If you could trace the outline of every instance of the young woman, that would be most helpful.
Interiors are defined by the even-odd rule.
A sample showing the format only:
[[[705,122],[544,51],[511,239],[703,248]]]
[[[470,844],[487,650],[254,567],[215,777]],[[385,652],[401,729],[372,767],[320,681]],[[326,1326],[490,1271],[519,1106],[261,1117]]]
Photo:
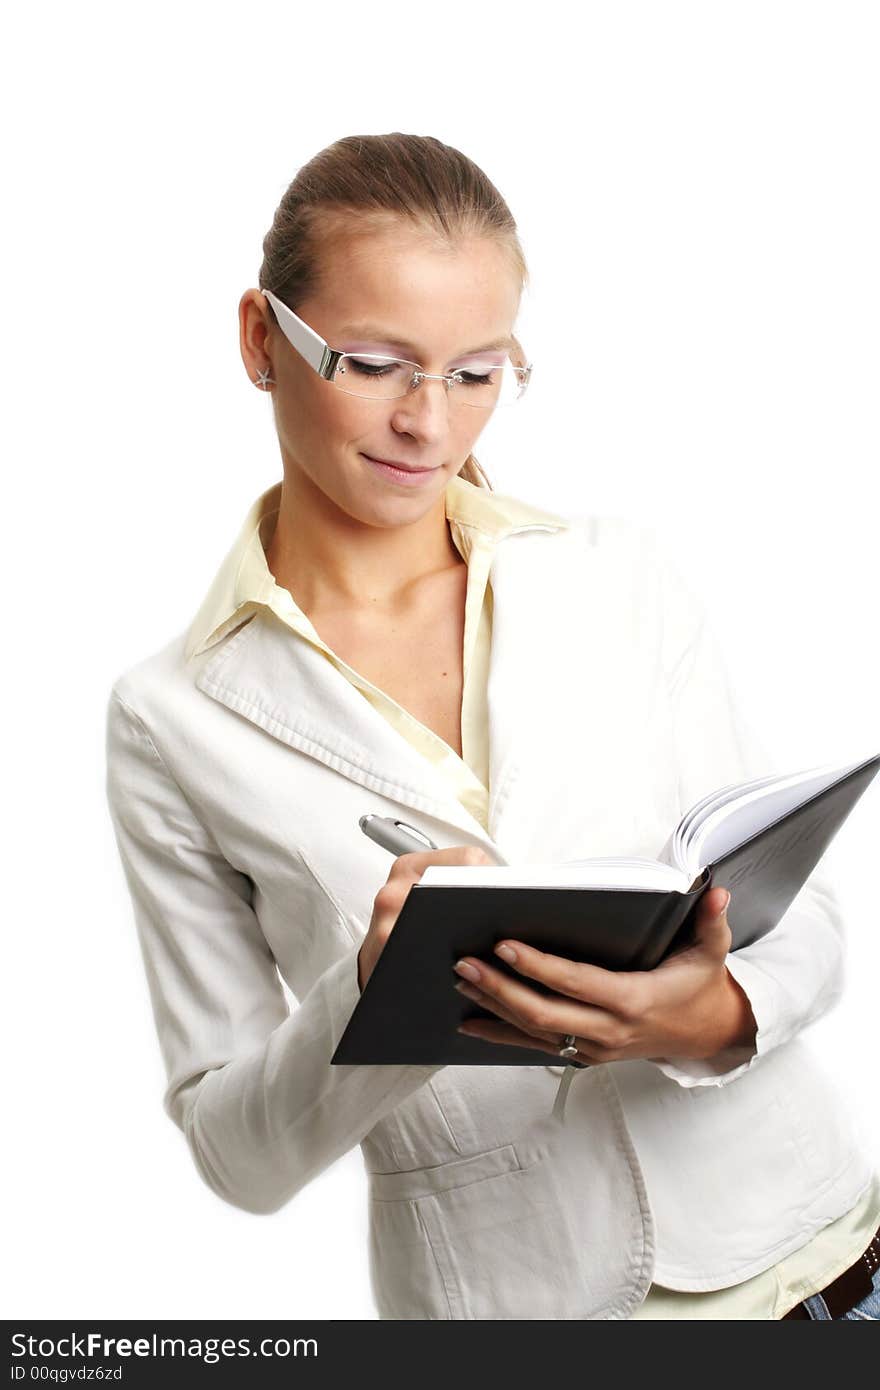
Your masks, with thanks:
[[[342,138],[298,171],[265,238],[259,285],[240,300],[240,348],[250,380],[272,399],[284,479],[255,500],[196,617],[181,634],[116,680],[108,709],[108,802],[131,894],[168,1081],[164,1107],[184,1134],[201,1177],[224,1200],[251,1212],[275,1212],[340,1155],[360,1143],[370,1179],[370,1268],[381,1318],[875,1318],[880,1187],[827,1078],[799,1036],[841,993],[841,922],[833,890],[816,871],[770,935],[733,954],[722,887],[703,896],[694,947],[648,973],[617,973],[562,960],[512,940],[514,979],[484,961],[463,961],[450,979],[495,1016],[470,1025],[474,1035],[547,1051],[547,1066],[331,1066],[330,1058],[411,888],[430,863],[561,860],[609,855],[655,856],[680,814],[710,789],[774,770],[738,711],[704,611],[645,529],[608,517],[566,518],[494,491],[471,453],[493,410],[518,406],[531,369],[514,332],[526,271],[514,221],[499,192],[467,156],[435,139],[399,134]],[[404,820],[442,847],[391,859],[357,825],[365,811]],[[573,1079],[564,1112],[554,1102],[563,1077]],[[289,1012],[279,974],[300,1002]]]

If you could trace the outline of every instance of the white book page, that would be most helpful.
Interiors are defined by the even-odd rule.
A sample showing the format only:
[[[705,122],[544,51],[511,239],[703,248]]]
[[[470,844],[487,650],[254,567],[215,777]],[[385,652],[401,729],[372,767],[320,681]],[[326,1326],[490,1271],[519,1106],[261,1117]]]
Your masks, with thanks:
[[[730,784],[706,795],[689,810],[658,857],[686,871],[688,867],[688,847],[702,824],[719,808],[730,805],[749,793],[779,783],[780,777],[775,774],[738,784]]]
[[[429,886],[557,887],[627,889],[635,891],[686,891],[690,882],[680,870],[648,860],[602,859],[555,865],[475,866],[429,865],[414,888]]]
[[[773,779],[773,784],[753,789],[705,816],[702,822],[692,826],[689,841],[684,847],[685,861],[697,875],[707,863],[713,863],[763,829],[846,775],[861,764],[855,763],[844,767],[827,765],[779,779]]]

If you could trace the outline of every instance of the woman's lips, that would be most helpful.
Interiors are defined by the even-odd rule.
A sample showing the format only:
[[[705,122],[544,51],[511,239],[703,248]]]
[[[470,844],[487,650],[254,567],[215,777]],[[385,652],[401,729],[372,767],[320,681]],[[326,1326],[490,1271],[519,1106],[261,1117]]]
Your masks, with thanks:
[[[364,454],[362,455],[373,468],[387,478],[407,486],[415,486],[432,475],[439,466],[430,468],[406,468],[387,463]]]

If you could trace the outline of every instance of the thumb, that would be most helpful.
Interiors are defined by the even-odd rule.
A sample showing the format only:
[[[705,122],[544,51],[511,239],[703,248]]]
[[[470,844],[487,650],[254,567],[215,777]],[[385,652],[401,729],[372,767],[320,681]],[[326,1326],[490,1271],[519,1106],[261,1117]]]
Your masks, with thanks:
[[[729,951],[731,939],[730,927],[727,921],[727,911],[730,900],[730,894],[726,889],[714,888],[705,894],[701,902],[695,925],[695,942],[710,947],[724,955]]]

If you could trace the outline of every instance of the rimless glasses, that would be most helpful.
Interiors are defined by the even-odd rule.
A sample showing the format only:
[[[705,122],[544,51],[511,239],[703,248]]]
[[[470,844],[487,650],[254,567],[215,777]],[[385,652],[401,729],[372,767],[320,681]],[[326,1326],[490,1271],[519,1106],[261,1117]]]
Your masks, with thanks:
[[[489,410],[514,403],[524,395],[532,372],[532,365],[516,365],[505,351],[483,350],[464,357],[460,366],[449,374],[429,374],[417,363],[385,355],[362,352],[348,352],[331,348],[324,339],[300,318],[270,290],[264,289],[282,332],[295,350],[324,378],[346,393],[369,399],[397,399],[418,388],[424,380],[444,380],[451,399],[469,406]]]

